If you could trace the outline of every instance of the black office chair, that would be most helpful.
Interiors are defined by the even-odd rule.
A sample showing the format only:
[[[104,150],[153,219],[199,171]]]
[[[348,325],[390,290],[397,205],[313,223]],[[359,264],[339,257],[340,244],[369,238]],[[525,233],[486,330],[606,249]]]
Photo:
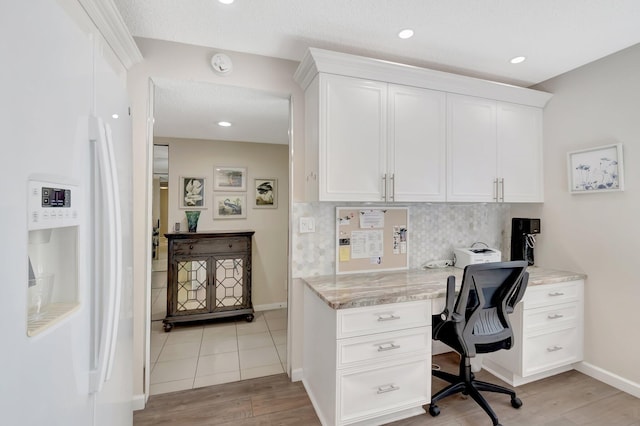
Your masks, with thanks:
[[[432,398],[428,413],[435,417],[440,414],[440,410],[436,404],[439,400],[459,392],[472,397],[492,419],[494,425],[499,425],[497,416],[488,403],[479,391],[486,391],[503,393],[511,396],[511,405],[515,408],[521,408],[522,402],[513,390],[483,381],[475,380],[470,361],[478,353],[488,353],[503,349],[510,349],[513,341],[513,335],[508,316],[523,296],[528,282],[527,261],[512,261],[470,265],[465,268],[461,286],[454,308],[455,290],[455,276],[448,277],[445,309],[441,314],[433,316],[433,339],[441,341],[459,353],[461,357],[458,376],[435,369],[431,372],[435,376],[452,384],[437,392]]]

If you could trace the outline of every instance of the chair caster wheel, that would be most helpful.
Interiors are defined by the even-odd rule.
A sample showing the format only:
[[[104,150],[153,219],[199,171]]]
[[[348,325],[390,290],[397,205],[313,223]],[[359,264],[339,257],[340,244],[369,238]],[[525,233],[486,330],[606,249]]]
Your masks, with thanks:
[[[511,399],[511,403],[512,407],[516,408],[516,409],[520,408],[523,404],[521,400],[517,397],[515,397]]]
[[[440,414],[440,410],[438,406],[436,405],[431,404],[429,407],[428,411],[431,416],[434,417],[438,416]]]

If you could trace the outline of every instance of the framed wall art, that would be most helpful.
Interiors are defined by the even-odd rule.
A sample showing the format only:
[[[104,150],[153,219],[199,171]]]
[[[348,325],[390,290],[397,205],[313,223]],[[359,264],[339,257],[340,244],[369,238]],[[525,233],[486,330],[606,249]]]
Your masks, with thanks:
[[[246,218],[246,193],[214,193],[213,198],[213,219],[242,219]]]
[[[277,208],[277,179],[273,178],[256,178],[254,181],[254,202],[255,200],[254,208]]]
[[[569,192],[575,194],[616,191],[624,191],[623,166],[623,155],[622,144],[612,144],[593,148],[570,152],[568,154],[568,170]]]
[[[228,167],[216,166],[214,168],[213,191],[246,191],[247,187],[247,167]]]
[[[205,200],[206,188],[205,189],[206,178],[202,177],[180,177],[179,182],[179,195],[180,193],[179,207],[183,209],[202,209],[206,208]]]

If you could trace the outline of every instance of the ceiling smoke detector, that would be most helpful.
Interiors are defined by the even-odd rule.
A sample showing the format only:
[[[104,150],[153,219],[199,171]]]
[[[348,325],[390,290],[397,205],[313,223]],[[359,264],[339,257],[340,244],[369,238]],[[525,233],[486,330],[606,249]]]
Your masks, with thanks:
[[[232,72],[233,66],[231,59],[226,54],[219,53],[212,55],[211,61],[211,65],[215,73],[222,75],[226,75]]]

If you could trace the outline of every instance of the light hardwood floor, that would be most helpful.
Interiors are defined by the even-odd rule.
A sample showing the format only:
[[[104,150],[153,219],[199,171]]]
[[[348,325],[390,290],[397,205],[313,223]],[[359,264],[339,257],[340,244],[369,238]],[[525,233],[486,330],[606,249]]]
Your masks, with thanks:
[[[134,412],[134,426],[178,426],[225,425],[253,426],[258,425],[316,425],[320,424],[301,382],[290,382],[285,374],[272,376],[232,383],[160,395],[151,396],[145,410]],[[640,399],[636,398],[578,372],[572,371],[518,387],[516,391],[523,402],[522,409],[511,408],[508,396],[483,393],[504,426],[573,426],[577,425],[610,426],[640,426]],[[431,425],[436,426],[478,426],[491,425],[491,421],[472,399],[457,395],[438,402],[442,413],[434,419],[428,413],[392,423],[395,426]],[[457,370],[458,355],[451,353],[434,357],[434,361],[447,371],[453,372]],[[477,374],[478,378],[500,384],[505,384],[483,370]],[[433,379],[433,392],[445,386],[445,382]]]

